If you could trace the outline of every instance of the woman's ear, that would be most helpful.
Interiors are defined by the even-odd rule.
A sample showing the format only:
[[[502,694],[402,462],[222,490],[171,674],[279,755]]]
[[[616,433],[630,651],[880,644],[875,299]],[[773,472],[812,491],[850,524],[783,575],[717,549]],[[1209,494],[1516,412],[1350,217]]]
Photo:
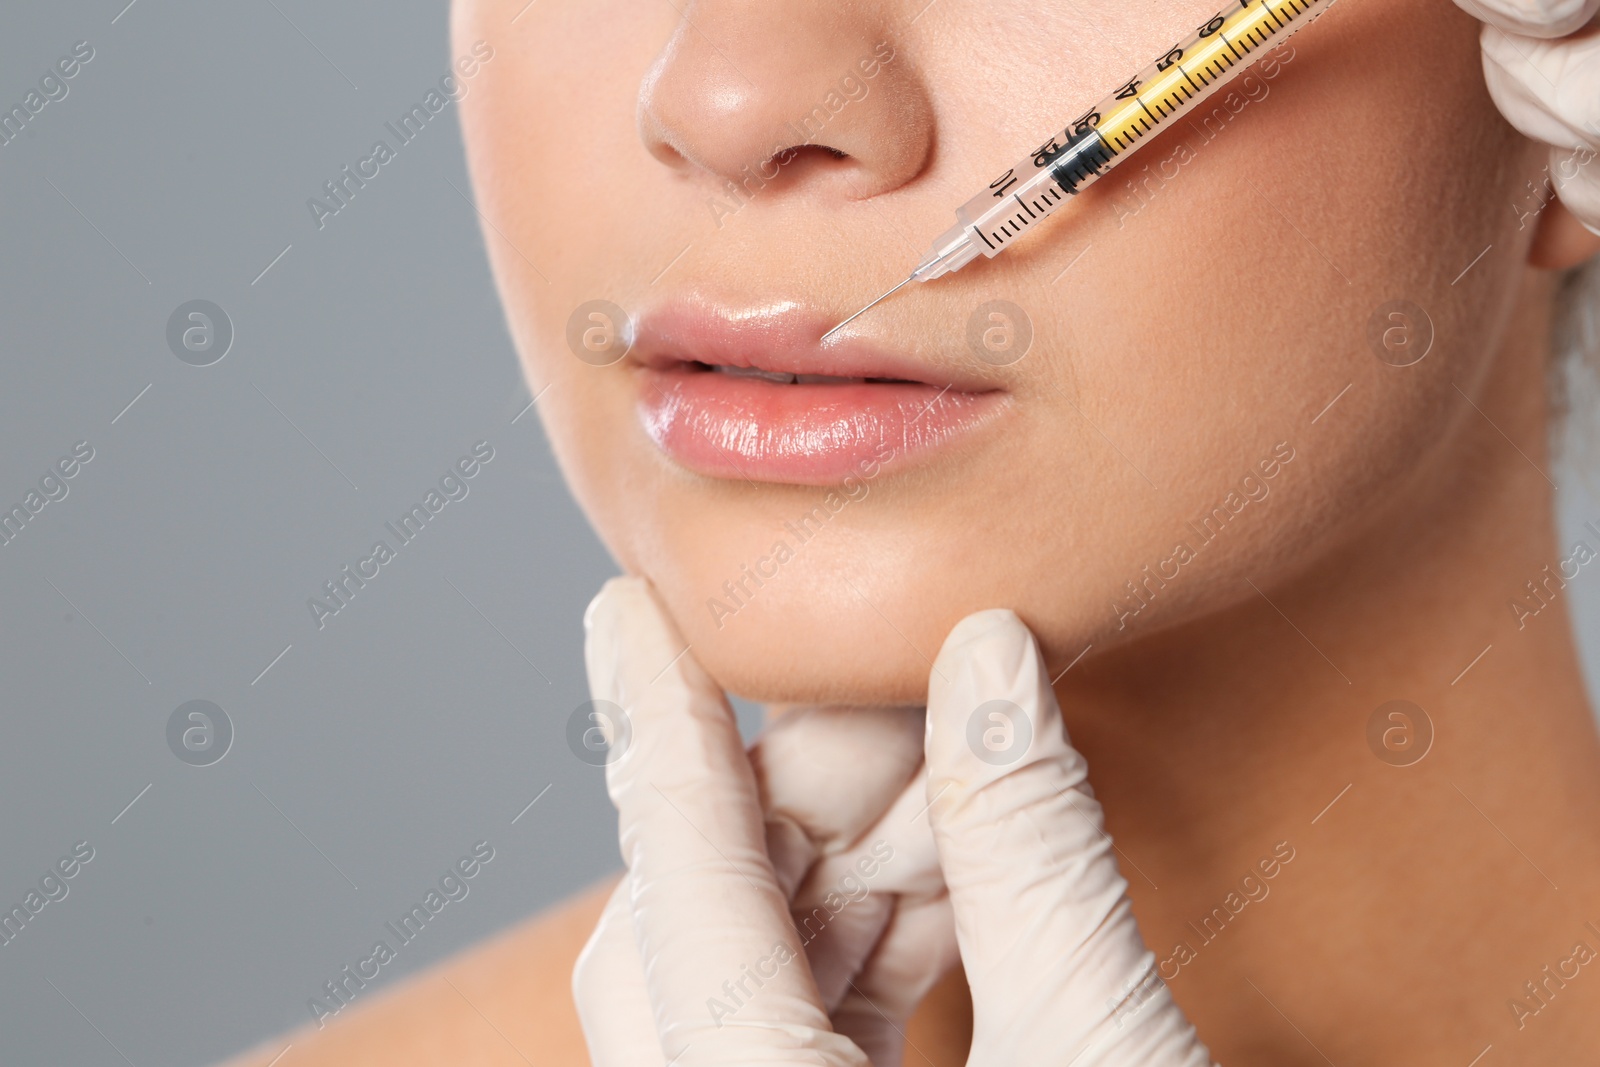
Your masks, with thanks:
[[[1528,254],[1529,265],[1537,268],[1560,271],[1580,265],[1600,252],[1600,236],[1583,225],[1559,199],[1555,197],[1542,211]]]

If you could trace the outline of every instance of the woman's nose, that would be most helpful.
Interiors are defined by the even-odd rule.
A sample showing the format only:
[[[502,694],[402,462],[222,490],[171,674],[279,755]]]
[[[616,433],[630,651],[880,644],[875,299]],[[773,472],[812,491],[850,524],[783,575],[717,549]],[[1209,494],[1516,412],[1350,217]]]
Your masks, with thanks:
[[[642,139],[654,157],[671,167],[741,184],[778,182],[781,190],[804,190],[845,199],[861,199],[893,190],[914,178],[928,161],[934,138],[933,112],[920,78],[895,43],[892,24],[877,5],[847,4],[834,0],[694,0],[641,86],[638,121]]]

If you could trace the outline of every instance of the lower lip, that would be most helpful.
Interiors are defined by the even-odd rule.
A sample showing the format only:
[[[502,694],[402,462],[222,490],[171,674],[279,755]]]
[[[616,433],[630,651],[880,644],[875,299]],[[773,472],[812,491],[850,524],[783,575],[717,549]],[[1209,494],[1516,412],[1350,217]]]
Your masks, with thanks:
[[[881,466],[906,462],[976,429],[1000,411],[1002,392],[962,392],[919,383],[782,384],[685,366],[681,369],[640,368],[640,415],[647,433],[670,458],[692,471],[712,477],[811,485],[840,484],[846,477],[873,477]]]

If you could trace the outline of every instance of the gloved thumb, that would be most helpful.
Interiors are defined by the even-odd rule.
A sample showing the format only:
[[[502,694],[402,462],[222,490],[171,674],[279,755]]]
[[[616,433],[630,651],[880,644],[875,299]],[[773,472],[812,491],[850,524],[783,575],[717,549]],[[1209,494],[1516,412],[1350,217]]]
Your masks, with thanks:
[[[931,822],[954,913],[959,949],[972,992],[975,1022],[971,1065],[1033,1063],[1205,1067],[1212,1059],[1156,973],[1154,957],[1142,940],[1082,756],[1071,747],[1034,637],[1014,613],[997,609],[968,616],[948,636],[932,670],[925,744]]]

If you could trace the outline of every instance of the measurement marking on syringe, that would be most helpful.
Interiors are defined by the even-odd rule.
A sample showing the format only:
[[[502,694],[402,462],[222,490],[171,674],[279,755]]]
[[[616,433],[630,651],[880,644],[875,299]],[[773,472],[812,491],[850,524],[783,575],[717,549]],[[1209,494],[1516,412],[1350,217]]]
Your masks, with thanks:
[[[1257,0],[1234,4],[1228,7],[1110,95],[959,208],[957,225],[936,240],[933,247],[907,279],[828,332],[828,337],[912,281],[928,281],[964,267],[982,253],[992,258],[1073,196],[1078,195],[1203,100],[1248,70],[1270,48],[1277,48],[1338,0]],[[1007,217],[1013,206],[1000,202],[1010,195],[1017,210]]]

